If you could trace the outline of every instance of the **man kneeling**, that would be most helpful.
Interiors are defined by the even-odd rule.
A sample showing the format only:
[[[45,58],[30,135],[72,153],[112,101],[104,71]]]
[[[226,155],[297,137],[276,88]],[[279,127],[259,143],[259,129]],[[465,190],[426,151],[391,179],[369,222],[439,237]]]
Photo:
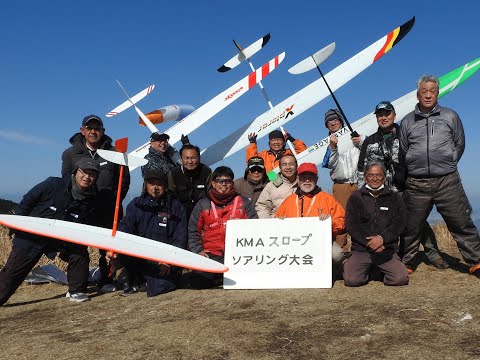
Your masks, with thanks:
[[[359,190],[352,194],[347,204],[346,215],[346,230],[351,235],[352,245],[352,255],[344,264],[344,285],[349,286],[361,286],[368,283],[370,268],[377,267],[384,275],[383,281],[385,285],[399,286],[408,284],[408,271],[397,255],[398,247],[398,239],[406,224],[406,210],[400,194],[392,191],[384,186],[386,170],[382,163],[374,161],[369,163],[365,167],[365,185]]]

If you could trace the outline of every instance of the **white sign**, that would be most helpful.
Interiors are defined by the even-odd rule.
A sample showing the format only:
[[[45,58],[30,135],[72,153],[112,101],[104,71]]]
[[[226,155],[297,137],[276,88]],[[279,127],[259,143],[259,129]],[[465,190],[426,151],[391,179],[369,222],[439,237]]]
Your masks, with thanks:
[[[330,218],[322,222],[316,217],[304,217],[302,218],[234,220],[227,221],[226,234],[225,264],[230,270],[224,274],[224,289],[261,289],[284,288],[332,288],[332,226]]]

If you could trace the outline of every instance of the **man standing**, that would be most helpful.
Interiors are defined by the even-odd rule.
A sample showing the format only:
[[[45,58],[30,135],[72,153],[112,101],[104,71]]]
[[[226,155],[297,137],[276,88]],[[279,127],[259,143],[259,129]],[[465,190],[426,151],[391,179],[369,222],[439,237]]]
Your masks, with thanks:
[[[400,131],[400,158],[407,168],[406,193],[407,226],[403,246],[403,262],[409,267],[417,253],[423,224],[426,220],[434,205],[442,216],[450,232],[457,243],[460,252],[465,261],[469,266],[469,272],[480,277],[480,241],[477,229],[471,219],[471,207],[463,188],[457,169],[457,164],[463,154],[465,146],[465,137],[462,123],[457,113],[450,109],[440,106],[437,101],[439,92],[439,82],[437,78],[432,76],[422,76],[417,84],[417,95],[418,103],[413,111],[406,115],[402,121]]]
[[[346,222],[346,228],[352,239],[352,254],[344,263],[343,277],[345,286],[361,286],[368,283],[370,269],[375,266],[384,274],[383,281],[385,285],[399,286],[408,284],[408,271],[401,261],[397,254],[399,237],[405,227],[406,219],[405,207],[401,195],[385,186],[386,171],[382,162],[374,161],[364,165],[366,184],[352,195],[347,203]]]
[[[97,149],[111,150],[115,150],[110,137],[106,135],[102,120],[97,115],[89,115],[84,118],[79,133],[74,134],[70,139],[72,146],[64,151],[62,155],[62,177],[71,173],[74,169],[74,164],[81,159],[90,159],[99,165],[99,175],[96,183],[101,201],[102,208],[99,212],[99,226],[107,228],[111,228],[113,224],[113,219],[115,211],[115,203],[117,192],[120,170],[120,166],[114,163],[105,160],[98,155]],[[111,285],[112,279],[108,277],[109,269],[105,256],[107,251],[100,250],[99,266],[102,279],[99,285],[102,291],[111,291],[115,288]],[[129,189],[130,181],[130,175],[127,166],[123,174],[121,200],[123,201]],[[124,211],[119,211],[120,217]]]
[[[312,217],[318,217],[322,220],[332,217],[332,241],[336,236],[345,232],[345,211],[338,201],[331,195],[322,191],[317,184],[318,178],[318,170],[316,165],[312,163],[303,163],[298,168],[298,187],[294,193],[286,198],[275,213],[275,218]],[[333,240],[332,253],[332,257],[335,264],[340,263],[343,258],[343,254],[339,245]]]
[[[187,216],[189,217],[193,209],[200,198],[206,196],[208,179],[212,171],[209,167],[200,162],[200,149],[196,146],[189,144],[185,144],[180,150],[181,166],[173,168],[168,176],[168,188],[171,193],[175,195],[180,202],[184,205],[187,211]]]
[[[74,171],[63,178],[55,177],[50,177],[34,187],[25,195],[15,211],[16,215],[40,217],[93,225],[97,225],[96,221],[98,213],[98,201],[95,183],[99,175],[99,165],[90,159],[80,159],[74,167]],[[67,273],[68,283],[68,290],[66,297],[72,301],[79,302],[88,301],[87,290],[89,271],[89,255],[86,246],[61,241],[54,239],[15,230],[15,235],[11,252],[5,265],[0,272],[0,305],[5,303],[14,293],[44,253],[52,259],[59,253],[59,257],[68,263]]]
[[[377,161],[383,164],[386,170],[385,179],[384,183],[386,187],[394,191],[404,191],[405,171],[404,167],[399,164],[399,139],[400,127],[395,122],[396,114],[393,105],[387,101],[381,101],[375,108],[374,113],[377,119],[378,127],[377,132],[367,137],[362,145],[358,165],[358,170],[357,174],[359,187],[364,186],[364,169],[367,164],[373,161]],[[427,221],[425,221],[423,227],[420,240],[424,248],[424,252],[428,259],[431,265],[439,269],[445,269],[449,267],[447,263],[441,258],[436,241],[434,233]],[[409,267],[409,271],[413,271],[413,267]]]
[[[254,207],[262,191],[268,182],[268,177],[266,173],[263,159],[257,156],[249,159],[247,165],[244,176],[235,180],[234,182],[234,186],[236,190],[239,194],[244,196],[248,198],[251,202]]]
[[[275,130],[269,133],[269,150],[258,152],[256,140],[257,137],[255,133],[250,133],[248,137],[250,144],[246,149],[246,159],[247,163],[251,157],[258,156],[264,160],[265,169],[267,174],[272,170],[279,166],[279,161],[281,157],[287,154],[294,155],[291,150],[285,148],[286,140],[291,141],[297,154],[307,149],[304,142],[298,139],[293,138],[290,134],[283,135],[282,131],[278,130]]]
[[[350,195],[357,190],[357,186],[356,169],[358,162],[362,141],[361,136],[351,137],[353,147],[341,153],[338,150],[338,138],[336,133],[345,126],[343,117],[338,109],[330,109],[325,114],[325,125],[329,131],[330,141],[322,163],[323,168],[331,169],[330,176],[333,182],[332,192],[334,197],[341,205],[345,210]],[[336,236],[336,241],[346,252],[349,248],[347,241],[347,233]]]
[[[255,208],[259,218],[273,218],[280,204],[290,195],[295,192],[298,185],[297,170],[297,162],[295,157],[289,153],[280,158],[279,162],[280,172],[279,176],[271,182],[267,183],[256,202]]]
[[[155,171],[162,171],[166,175],[168,175],[174,167],[181,163],[178,151],[167,142],[170,138],[168,134],[156,132],[151,134],[149,153],[145,157],[148,161],[148,163],[141,167],[143,177],[146,172]]]

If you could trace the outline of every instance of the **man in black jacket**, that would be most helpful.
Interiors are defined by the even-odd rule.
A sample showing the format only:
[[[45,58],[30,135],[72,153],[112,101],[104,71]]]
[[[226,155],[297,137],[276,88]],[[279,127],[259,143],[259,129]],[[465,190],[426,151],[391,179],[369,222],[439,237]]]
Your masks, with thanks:
[[[384,275],[384,285],[399,286],[408,284],[408,271],[401,261],[397,254],[399,237],[405,226],[406,220],[406,211],[401,195],[384,186],[386,171],[382,163],[373,161],[365,166],[365,174],[366,184],[352,195],[348,201],[346,215],[346,230],[351,235],[352,245],[352,255],[345,261],[343,274],[345,286],[358,286],[365,285],[368,281],[370,269],[375,265]]]
[[[63,178],[50,177],[33,188],[25,195],[15,211],[17,215],[40,217],[96,225],[96,214],[98,199],[95,183],[99,174],[99,166],[93,160],[82,159],[76,164],[74,172]],[[90,299],[86,294],[88,282],[89,268],[89,255],[86,246],[65,242],[50,238],[19,231],[15,231],[12,250],[5,265],[0,272],[0,304],[4,304],[13,294],[44,253],[53,259],[58,252],[61,259],[68,262],[67,274],[68,280],[68,291],[66,295],[71,301],[82,302]]]
[[[200,162],[200,149],[196,146],[186,143],[185,143],[180,150],[180,154],[182,166],[173,168],[168,176],[168,189],[185,207],[189,218],[193,209],[197,203],[201,198],[206,196],[207,190],[207,184],[212,171],[209,167]]]
[[[84,118],[79,132],[73,135],[70,139],[72,146],[64,151],[62,155],[62,177],[71,173],[74,169],[74,164],[81,159],[91,159],[99,165],[99,173],[96,185],[99,191],[98,196],[102,199],[101,204],[102,208],[99,212],[99,226],[107,228],[112,227],[115,210],[115,203],[118,185],[120,169],[119,165],[108,161],[100,157],[96,149],[115,150],[110,137],[106,135],[102,120],[97,115],[89,115]],[[105,292],[115,290],[112,284],[112,279],[108,276],[109,272],[109,267],[105,257],[106,253],[104,250],[100,250],[99,266],[101,275],[101,280],[99,284],[100,289]],[[125,169],[122,180],[122,187],[121,200],[123,201],[129,189],[130,181],[130,175],[127,166]],[[123,211],[119,211],[120,219],[124,212]]]

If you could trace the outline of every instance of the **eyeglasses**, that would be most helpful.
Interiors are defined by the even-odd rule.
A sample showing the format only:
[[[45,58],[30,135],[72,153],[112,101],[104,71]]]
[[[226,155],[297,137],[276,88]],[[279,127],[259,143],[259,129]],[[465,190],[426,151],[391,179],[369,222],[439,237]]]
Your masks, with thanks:
[[[340,122],[340,119],[336,118],[335,119],[331,119],[326,122],[328,124],[334,123],[336,122]]]
[[[258,172],[256,173],[261,173],[263,172],[263,168],[259,166],[254,166],[250,168],[249,167],[249,171],[253,173]]]
[[[83,127],[88,131],[99,131],[99,133],[102,129],[102,127],[90,126],[87,125]]]
[[[214,179],[213,181],[219,184],[233,184],[234,181],[231,179]]]
[[[83,177],[87,177],[91,179],[93,179],[97,177],[97,173],[93,172],[86,172],[83,170],[79,168],[78,170],[82,176]]]
[[[383,179],[384,177],[384,175],[382,174],[367,174],[366,177],[368,179]]]

